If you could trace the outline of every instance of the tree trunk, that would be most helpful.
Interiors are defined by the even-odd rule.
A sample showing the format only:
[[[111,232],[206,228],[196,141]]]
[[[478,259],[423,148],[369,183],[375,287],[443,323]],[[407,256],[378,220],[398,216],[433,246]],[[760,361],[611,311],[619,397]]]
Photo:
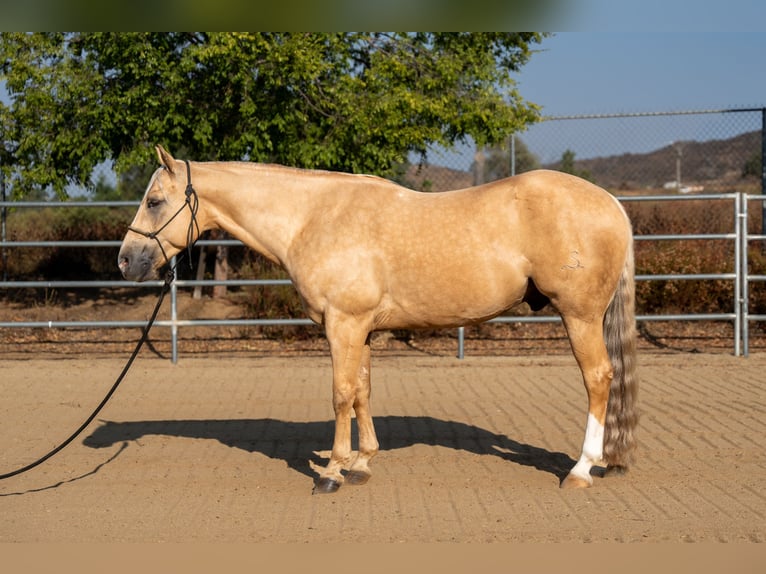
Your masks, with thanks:
[[[218,246],[216,249],[214,276],[214,280],[226,280],[228,277],[228,246]],[[213,298],[217,298],[226,296],[227,288],[225,285],[217,285],[213,287]],[[226,239],[226,233],[222,231],[217,239]]]
[[[196,280],[200,280],[204,279],[206,259],[206,252],[207,250],[205,246],[200,246],[199,258],[196,273]],[[202,295],[202,286],[197,285],[199,286],[195,286],[193,293],[193,299],[201,299]]]

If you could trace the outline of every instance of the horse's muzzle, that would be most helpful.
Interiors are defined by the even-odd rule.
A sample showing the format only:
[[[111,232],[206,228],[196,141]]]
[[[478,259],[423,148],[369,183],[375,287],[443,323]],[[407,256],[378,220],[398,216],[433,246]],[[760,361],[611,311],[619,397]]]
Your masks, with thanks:
[[[124,279],[139,282],[157,278],[158,274],[153,263],[153,259],[143,250],[137,253],[133,250],[124,247],[119,252],[117,264]]]

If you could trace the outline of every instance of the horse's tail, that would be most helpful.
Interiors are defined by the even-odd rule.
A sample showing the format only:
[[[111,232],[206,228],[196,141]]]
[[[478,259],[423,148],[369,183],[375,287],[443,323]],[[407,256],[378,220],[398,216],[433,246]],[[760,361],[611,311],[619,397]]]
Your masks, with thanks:
[[[633,242],[631,237],[623,270],[618,285],[604,317],[604,335],[608,353],[613,367],[613,376],[610,389],[605,425],[603,456],[609,468],[624,470],[630,465],[635,444],[635,431],[638,421],[637,403],[638,383],[636,368],[636,343],[634,261]]]

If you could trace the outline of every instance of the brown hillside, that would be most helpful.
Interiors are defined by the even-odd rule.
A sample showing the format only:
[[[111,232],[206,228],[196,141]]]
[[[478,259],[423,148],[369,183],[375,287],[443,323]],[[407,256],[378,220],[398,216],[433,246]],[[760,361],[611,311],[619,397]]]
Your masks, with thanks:
[[[705,191],[731,191],[744,184],[742,173],[747,161],[761,152],[761,131],[753,131],[729,139],[700,142],[690,141],[682,143],[681,181],[684,186],[704,186]],[[642,189],[661,188],[665,183],[675,181],[676,171],[677,150],[672,144],[646,154],[626,154],[575,161],[576,169],[587,174],[596,183],[609,189]],[[555,168],[556,164],[547,167]]]
[[[412,164],[414,165],[409,165],[403,179],[402,183],[409,188],[421,191],[445,191],[464,188],[473,185],[473,174],[469,172],[457,170],[441,166]]]
[[[694,141],[680,142],[682,147],[681,180],[683,186],[699,186],[706,192],[719,192],[740,191],[755,192],[759,190],[757,178],[742,178],[746,163],[761,154],[761,131],[753,131],[728,139],[699,142]],[[645,154],[628,153],[575,161],[575,171],[603,187],[613,190],[657,190],[676,179],[677,150],[672,144]],[[473,185],[474,178],[472,173],[441,166],[410,164],[400,182],[413,189],[428,191],[443,191],[463,188]],[[549,169],[560,169],[559,162],[542,166]]]

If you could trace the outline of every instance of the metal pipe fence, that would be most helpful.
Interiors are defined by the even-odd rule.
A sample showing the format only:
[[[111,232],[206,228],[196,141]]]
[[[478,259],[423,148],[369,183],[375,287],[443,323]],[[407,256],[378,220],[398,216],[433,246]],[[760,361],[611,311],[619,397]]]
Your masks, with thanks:
[[[733,351],[736,356],[742,355],[743,341],[747,341],[746,322],[743,318],[746,306],[742,304],[743,298],[742,292],[747,282],[742,271],[747,269],[746,248],[743,262],[741,251],[746,242],[743,238],[746,234],[746,221],[739,215],[745,204],[742,194],[731,193],[729,194],[638,196],[616,198],[622,202],[676,202],[705,200],[709,201],[726,200],[732,202],[734,213],[734,228],[728,233],[690,234],[666,234],[634,235],[634,241],[724,240],[734,242],[734,272],[719,273],[635,274],[635,281],[706,281],[721,280],[732,281],[734,285],[734,295],[731,310],[718,313],[649,314],[637,314],[636,321],[732,321],[734,330]],[[560,318],[555,316],[506,317],[501,316],[490,320],[491,323],[560,322]],[[464,358],[464,328],[460,327],[458,334],[458,358]],[[766,276],[751,276],[756,280],[766,281]],[[747,355],[747,346],[743,350]],[[761,320],[766,320],[765,314]]]
[[[749,233],[748,221],[749,217],[748,202],[753,201],[761,203],[761,212],[766,211],[766,198],[762,195],[745,195],[742,200],[742,211],[740,217],[744,231],[740,239],[742,243],[740,250],[741,261],[740,266],[743,271],[741,287],[741,298],[740,302],[744,352],[745,357],[749,352],[749,326],[751,322],[766,322],[766,313],[750,313],[751,305],[750,297],[751,293],[750,283],[766,283],[766,274],[750,273],[749,255],[750,251],[750,242],[761,242],[761,253],[766,253],[766,233]]]
[[[621,202],[649,202],[720,201],[731,202],[734,222],[731,230],[724,233],[650,234],[634,236],[636,242],[659,241],[683,241],[687,240],[732,242],[734,248],[733,271],[717,273],[678,273],[635,276],[636,281],[732,281],[734,294],[730,308],[711,313],[638,314],[637,321],[725,321],[733,323],[733,353],[737,356],[749,354],[749,323],[757,321],[766,321],[766,314],[750,313],[749,304],[749,283],[766,283],[766,275],[750,274],[748,256],[750,243],[757,241],[766,242],[766,235],[748,233],[748,201],[766,201],[763,196],[738,193],[698,195],[661,195],[618,197]],[[202,319],[185,319],[178,314],[178,289],[222,285],[234,287],[251,286],[281,286],[293,284],[287,279],[233,279],[224,281],[178,279],[172,285],[170,297],[170,318],[157,320],[154,326],[171,329],[171,359],[174,364],[178,359],[178,334],[181,327],[250,326],[254,327],[308,325],[314,324],[306,318]],[[9,281],[0,282],[0,289],[46,289],[101,288],[112,289],[129,287],[160,288],[162,281],[139,283],[123,281],[78,280],[74,281]],[[12,321],[0,322],[0,328],[65,329],[99,329],[144,327],[145,321],[51,321]],[[0,243],[3,250],[10,249],[65,247],[88,247],[117,248],[121,241],[9,241],[4,237]],[[91,207],[115,207],[136,206],[137,202],[3,202],[0,207],[26,208]],[[536,323],[561,321],[557,316],[501,316],[489,321],[496,323]],[[238,240],[200,240],[199,246],[242,245]],[[462,358],[465,354],[465,330],[459,327],[457,357]]]

